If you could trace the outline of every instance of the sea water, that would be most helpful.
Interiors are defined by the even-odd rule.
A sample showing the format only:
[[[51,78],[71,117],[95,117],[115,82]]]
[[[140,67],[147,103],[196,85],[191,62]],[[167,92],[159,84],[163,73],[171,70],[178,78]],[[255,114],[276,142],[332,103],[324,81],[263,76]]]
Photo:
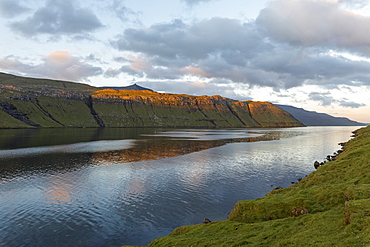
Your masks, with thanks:
[[[262,197],[275,187],[288,187],[314,170],[314,160],[323,161],[326,156],[341,148],[338,143],[348,141],[352,132],[360,127],[302,127],[281,129],[68,129],[0,130],[0,246],[101,246],[146,245],[154,239],[168,234],[178,226],[202,223],[205,216],[213,221],[225,220],[237,201]]]

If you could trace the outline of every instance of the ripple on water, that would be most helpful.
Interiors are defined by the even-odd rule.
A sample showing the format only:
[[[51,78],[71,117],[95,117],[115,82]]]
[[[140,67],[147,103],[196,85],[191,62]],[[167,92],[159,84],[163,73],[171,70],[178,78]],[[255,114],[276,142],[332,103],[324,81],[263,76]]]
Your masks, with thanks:
[[[10,174],[1,173],[0,192],[0,243],[9,246],[61,246],[65,245],[96,246],[145,245],[153,239],[167,234],[180,225],[202,223],[204,216],[214,221],[226,219],[227,215],[238,200],[261,197],[275,186],[288,186],[293,179],[313,171],[312,163],[316,159],[323,158],[329,153],[338,148],[336,143],[346,141],[353,129],[349,129],[341,135],[336,131],[327,131],[323,134],[312,134],[316,130],[311,128],[304,131],[310,134],[300,136],[287,130],[282,130],[280,134],[270,130],[254,130],[260,133],[273,132],[274,138],[291,137],[286,139],[267,142],[244,143],[244,138],[225,142],[217,140],[214,148],[205,140],[201,140],[202,149],[192,149],[193,142],[178,143],[172,140],[165,145],[159,144],[167,139],[136,142],[141,145],[135,150],[149,150],[155,154],[142,157],[161,157],[159,148],[148,147],[154,144],[162,148],[169,146],[176,151],[175,157],[139,161],[127,163],[123,156],[128,154],[135,158],[136,151],[132,149],[129,153],[120,151],[96,153],[51,153],[34,156],[20,157],[9,166],[2,164],[1,168]],[[94,166],[96,159],[103,164],[119,163],[111,166]],[[181,147],[191,151],[182,152]],[[114,158],[109,157],[114,152]],[[215,130],[212,135],[219,133]]]

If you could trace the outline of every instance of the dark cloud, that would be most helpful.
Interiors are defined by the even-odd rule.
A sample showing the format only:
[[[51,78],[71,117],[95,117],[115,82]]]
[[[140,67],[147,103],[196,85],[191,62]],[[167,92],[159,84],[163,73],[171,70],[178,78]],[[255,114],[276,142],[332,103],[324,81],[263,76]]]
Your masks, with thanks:
[[[334,56],[324,52],[323,49],[314,47],[302,48],[290,45],[271,42],[265,39],[252,23],[242,23],[237,20],[215,18],[190,25],[178,20],[165,24],[155,25],[145,29],[129,29],[117,40],[113,43],[119,50],[137,52],[147,66],[125,66],[119,71],[133,75],[145,74],[147,78],[173,79],[188,75],[212,79],[229,79],[230,81],[262,86],[272,87],[277,89],[297,87],[306,84],[314,84],[326,87],[342,85],[351,85],[355,82],[367,85],[370,81],[367,75],[370,70],[370,63],[366,61],[354,61],[341,56]],[[126,62],[130,65],[132,61],[120,58],[122,62]]]
[[[130,16],[137,16],[138,14],[138,13],[129,8],[120,0],[113,0],[113,2],[110,7],[110,8],[116,15],[116,16],[124,22],[128,21],[130,18]]]
[[[15,71],[29,75],[34,76],[40,76],[49,78],[54,79],[58,79],[76,81],[87,80],[89,77],[98,75],[103,73],[102,68],[96,67],[84,62],[79,58],[72,56],[66,51],[56,51],[43,58],[43,62],[37,65],[24,63],[17,59],[10,57],[4,59],[0,59],[0,68],[10,71]]]
[[[331,104],[337,101],[331,96],[329,92],[325,93],[314,92],[310,92],[308,96],[310,100],[315,101],[316,101],[320,102],[322,106],[328,106],[333,105]]]
[[[364,16],[356,15],[347,10],[340,8],[340,4],[335,1],[319,1],[303,0],[299,1],[293,0],[274,0],[266,8],[261,11],[256,21],[266,32],[269,37],[280,42],[285,42],[298,46],[307,47],[320,45],[321,46],[354,50],[362,53],[366,55],[370,55],[370,37],[367,33],[370,26],[370,17]]]
[[[358,108],[366,106],[365,104],[348,101],[348,99],[336,99],[332,96],[330,92],[321,93],[317,92],[312,92],[308,94],[310,100],[317,101],[323,106],[330,106],[333,104],[337,104],[343,107],[352,108]]]
[[[199,4],[202,3],[214,1],[216,0],[181,0],[184,2],[188,5],[190,6],[194,6]]]
[[[89,63],[91,62],[97,64],[104,64],[104,65],[108,64],[108,63],[100,58],[101,57],[96,56],[96,54],[92,53],[90,54],[83,59],[85,62],[89,62]]]
[[[0,3],[0,15],[6,18],[12,18],[25,12],[29,11],[29,9],[23,6],[21,6],[18,0],[1,0]]]
[[[130,62],[130,60],[124,57],[120,56],[118,57],[114,57],[113,60],[117,62],[123,63],[128,62]]]
[[[340,106],[350,108],[358,108],[366,106],[366,104],[352,102],[344,101],[340,101],[339,104],[340,102]]]
[[[244,53],[244,55],[251,55],[256,53],[261,47],[261,38],[255,30],[253,25],[244,24],[238,20],[223,18],[211,18],[213,19],[197,22],[191,25],[186,24],[179,19],[167,24],[157,24],[145,29],[126,29],[121,37],[113,43],[119,50],[128,50],[136,52],[141,52],[151,56],[158,56],[170,58],[195,59],[205,58],[211,53],[232,50],[238,50]]]
[[[181,20],[174,20],[168,23],[161,23],[145,28],[132,28],[124,30],[123,34],[113,41],[112,45],[119,50],[135,54],[136,59],[118,58],[124,65],[109,72],[110,76],[122,73],[147,79],[183,79],[189,76],[214,82],[223,80],[230,83],[241,83],[251,86],[271,87],[276,91],[307,85],[316,85],[329,90],[343,85],[354,86],[370,85],[370,63],[365,59],[360,60],[348,59],[351,50],[366,52],[370,39],[364,28],[370,27],[370,18],[356,16],[340,8],[337,2],[329,1],[313,1],[277,0],[271,2],[261,13],[256,22],[243,23],[239,20],[224,18],[215,18],[187,23]],[[317,98],[321,95],[311,95],[316,101],[321,101],[323,105],[330,105],[334,98],[330,96]]]
[[[125,65],[117,69],[108,69],[105,73],[105,77],[112,78],[117,76],[122,73],[124,73],[131,76],[143,78],[145,77],[145,73],[142,71],[134,69],[130,66],[129,65]]]
[[[260,83],[269,84],[273,83],[270,79],[265,81],[257,80],[259,73],[266,75],[262,78],[267,78],[269,74],[263,71],[256,71],[248,65],[250,59],[266,49],[270,49],[272,46],[264,42],[253,24],[243,23],[238,20],[223,18],[212,18],[214,19],[200,21],[190,25],[185,23],[180,20],[176,20],[167,24],[157,24],[145,29],[129,29],[125,30],[123,35],[112,44],[121,51],[130,51],[142,54],[143,59],[145,59],[148,66],[139,69],[149,78],[175,79],[187,75],[209,78],[230,79],[233,81],[239,81],[254,84]],[[130,70],[137,67],[132,65]]]
[[[366,61],[357,61],[351,60],[342,56],[333,56],[329,54],[323,53],[319,50],[312,48],[307,48],[305,51],[292,47],[281,45],[273,50],[274,52],[269,51],[260,54],[251,60],[252,64],[256,67],[267,71],[274,72],[280,75],[288,74],[295,80],[295,84],[290,86],[298,86],[305,83],[320,85],[327,87],[331,86],[331,84],[340,85],[353,85],[353,81],[361,82],[361,84],[366,85],[370,82],[368,75],[368,71],[370,71],[370,63]]]
[[[11,28],[15,31],[27,36],[34,36],[40,34],[58,35],[71,34],[81,35],[81,34],[92,32],[99,28],[103,27],[103,25],[92,11],[88,9],[79,7],[71,0],[48,0],[45,6],[39,9],[31,16],[24,20],[11,23]]]
[[[112,78],[116,77],[123,72],[119,69],[117,69],[109,68],[109,69],[105,71],[104,76],[107,78]]]

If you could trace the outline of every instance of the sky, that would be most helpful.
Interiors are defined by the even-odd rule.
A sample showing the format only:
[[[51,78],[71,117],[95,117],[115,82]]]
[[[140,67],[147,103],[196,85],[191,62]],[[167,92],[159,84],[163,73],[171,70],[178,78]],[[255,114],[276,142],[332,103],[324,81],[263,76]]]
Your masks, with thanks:
[[[95,86],[127,86],[135,83],[159,92],[199,95],[218,95],[237,100],[267,101],[278,104],[284,104],[363,122],[370,124],[370,0],[207,0],[163,0],[159,1],[139,0],[0,0],[0,71],[21,76],[56,79],[85,83]]]

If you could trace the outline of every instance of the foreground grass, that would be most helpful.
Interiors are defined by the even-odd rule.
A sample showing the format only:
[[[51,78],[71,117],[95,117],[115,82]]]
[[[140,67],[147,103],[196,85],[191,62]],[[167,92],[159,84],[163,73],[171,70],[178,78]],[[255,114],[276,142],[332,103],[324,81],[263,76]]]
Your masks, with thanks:
[[[356,131],[357,137],[351,140],[345,145],[343,153],[334,161],[327,163],[298,183],[285,189],[273,190],[263,198],[259,199],[238,202],[226,221],[215,222],[190,226],[183,226],[174,230],[169,236],[154,240],[149,246],[288,246],[370,246],[370,126]]]

